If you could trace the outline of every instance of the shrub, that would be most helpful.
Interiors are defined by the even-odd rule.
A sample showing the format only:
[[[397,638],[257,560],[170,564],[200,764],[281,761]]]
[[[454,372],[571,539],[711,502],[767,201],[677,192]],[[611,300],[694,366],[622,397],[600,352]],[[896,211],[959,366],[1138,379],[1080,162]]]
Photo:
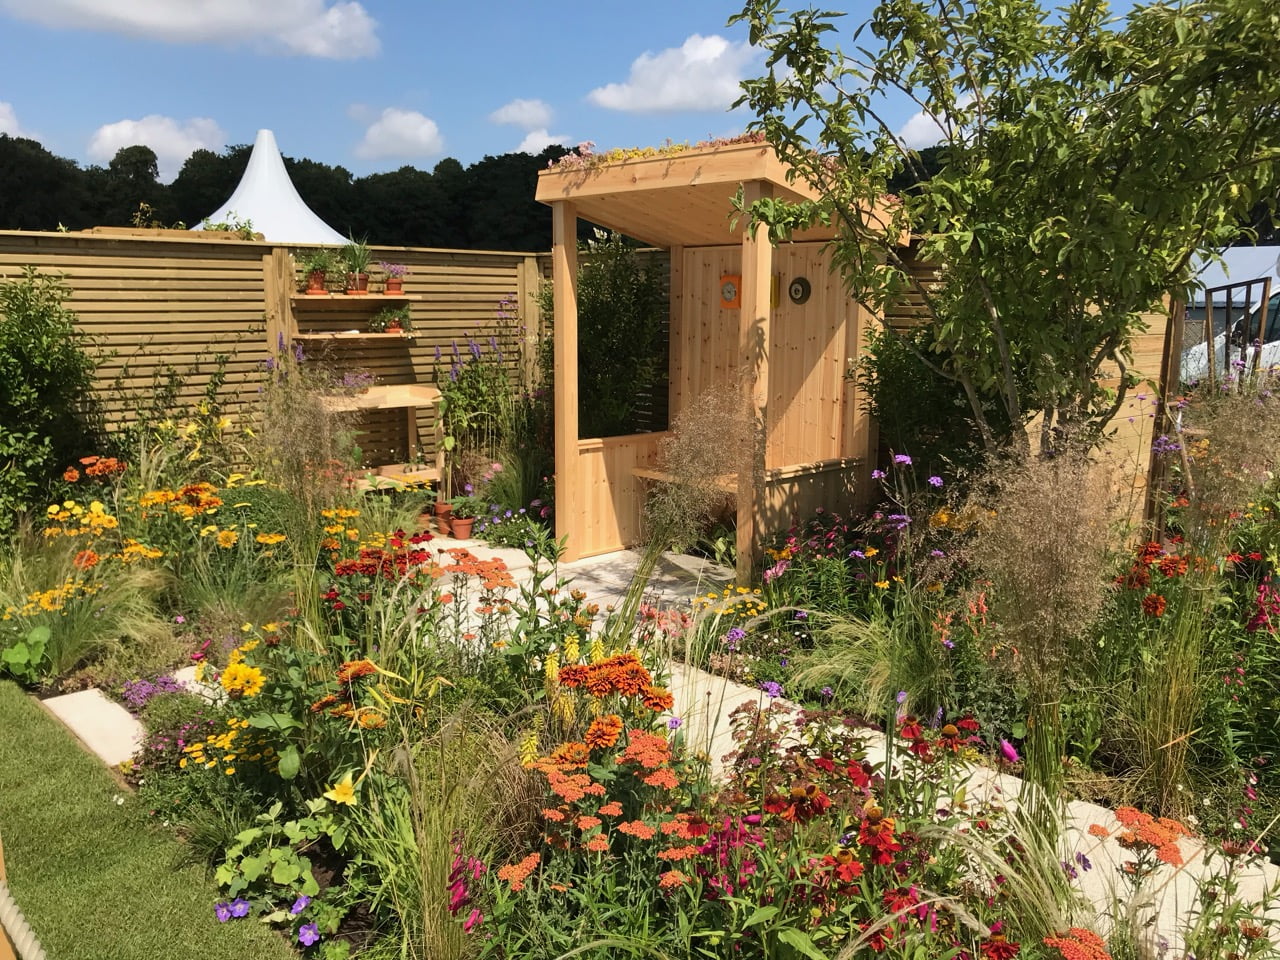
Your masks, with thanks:
[[[94,447],[100,431],[96,409],[90,395],[96,364],[86,351],[89,339],[75,327],[76,316],[63,305],[72,292],[60,279],[40,274],[29,266],[20,278],[0,285],[0,531],[11,530],[17,512],[29,509],[43,500],[59,470],[79,455]]]

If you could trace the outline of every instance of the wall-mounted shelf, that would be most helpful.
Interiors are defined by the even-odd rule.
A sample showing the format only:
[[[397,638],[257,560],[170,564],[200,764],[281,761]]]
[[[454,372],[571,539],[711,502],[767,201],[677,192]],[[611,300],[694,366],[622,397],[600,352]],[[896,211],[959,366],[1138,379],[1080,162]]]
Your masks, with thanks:
[[[386,332],[336,331],[334,332],[314,332],[294,334],[293,339],[299,341],[355,340],[400,339],[413,339],[414,335],[412,331]]]
[[[378,410],[436,405],[440,398],[440,391],[435,387],[417,384],[386,384],[372,386],[363,394],[330,396],[323,399],[325,407],[333,411]]]
[[[328,293],[321,295],[293,294],[290,301],[295,305],[309,305],[320,309],[341,307],[358,307],[363,304],[422,301],[422,295],[398,294],[389,295],[376,293],[351,295],[338,293]]]
[[[372,490],[398,490],[440,481],[441,473],[440,469],[422,467],[396,472],[384,467],[353,480],[351,485],[356,491],[365,492]]]

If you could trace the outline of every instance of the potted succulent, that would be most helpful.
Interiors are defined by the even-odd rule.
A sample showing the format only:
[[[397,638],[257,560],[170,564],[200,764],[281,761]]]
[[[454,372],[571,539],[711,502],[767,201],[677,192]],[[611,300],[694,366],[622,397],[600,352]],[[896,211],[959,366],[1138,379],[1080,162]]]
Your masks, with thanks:
[[[368,294],[369,269],[371,261],[371,252],[368,243],[351,238],[347,245],[343,247],[342,258],[347,268],[347,279],[346,294]]]
[[[373,333],[398,333],[410,331],[412,327],[408,306],[401,307],[387,307],[370,317],[368,324],[368,330]]]
[[[327,282],[329,274],[335,270],[339,261],[336,251],[326,248],[316,248],[309,250],[295,252],[295,258],[301,273],[306,279],[305,294],[310,295],[323,295],[327,293]]]
[[[454,497],[449,502],[452,512],[451,527],[453,536],[457,539],[469,539],[477,516],[483,506],[479,498],[475,495],[473,486],[469,483],[464,486],[464,493]]]
[[[378,265],[384,276],[383,285],[383,294],[388,295],[399,295],[403,293],[403,279],[409,272],[405,265],[380,261]]]

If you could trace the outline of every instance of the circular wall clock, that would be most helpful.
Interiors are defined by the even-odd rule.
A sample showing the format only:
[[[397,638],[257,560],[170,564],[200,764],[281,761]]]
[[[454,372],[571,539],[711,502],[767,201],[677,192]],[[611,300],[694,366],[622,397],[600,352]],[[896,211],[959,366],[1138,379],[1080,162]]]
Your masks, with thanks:
[[[796,277],[791,282],[788,289],[788,294],[791,301],[796,304],[804,304],[810,298],[811,292],[811,284],[805,277]]]
[[[736,308],[740,306],[741,281],[740,275],[727,274],[721,276],[720,297],[720,305],[722,309]]]

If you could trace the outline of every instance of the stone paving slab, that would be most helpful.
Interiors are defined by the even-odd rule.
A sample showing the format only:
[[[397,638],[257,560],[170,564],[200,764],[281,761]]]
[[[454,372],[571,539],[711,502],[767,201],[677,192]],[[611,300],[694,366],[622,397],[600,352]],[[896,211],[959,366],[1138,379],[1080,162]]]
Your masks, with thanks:
[[[121,705],[111,700],[98,689],[88,689],[43,700],[43,705],[77,735],[83,743],[109,766],[114,767],[131,759],[142,740],[145,731],[142,724]]]

